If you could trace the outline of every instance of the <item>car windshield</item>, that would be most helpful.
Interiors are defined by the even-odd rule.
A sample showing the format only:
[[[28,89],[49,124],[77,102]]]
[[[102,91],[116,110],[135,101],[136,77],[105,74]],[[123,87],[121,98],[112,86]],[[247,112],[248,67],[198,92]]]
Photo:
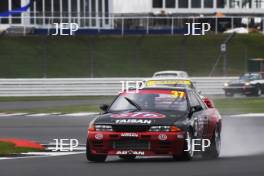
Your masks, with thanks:
[[[160,110],[181,111],[187,111],[188,107],[187,99],[186,98],[186,94],[184,91],[174,90],[154,90],[148,89],[146,90],[140,90],[136,93],[137,92],[131,93],[123,93],[119,95],[119,96],[114,102],[110,108],[110,112],[117,111],[149,110]]]
[[[249,73],[242,75],[240,78],[240,80],[246,80],[244,81],[253,80],[259,79],[259,74],[255,73]]]
[[[179,75],[176,73],[159,73],[161,74],[156,74],[155,77],[176,77]]]

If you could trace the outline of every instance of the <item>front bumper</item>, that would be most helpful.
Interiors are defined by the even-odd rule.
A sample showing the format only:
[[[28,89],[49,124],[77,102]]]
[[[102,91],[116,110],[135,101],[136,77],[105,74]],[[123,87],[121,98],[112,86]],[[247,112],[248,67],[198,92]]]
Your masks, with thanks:
[[[181,155],[183,151],[185,146],[185,132],[139,132],[135,133],[125,132],[108,132],[88,131],[88,144],[92,154],[103,155],[133,155],[140,156],[173,155]]]

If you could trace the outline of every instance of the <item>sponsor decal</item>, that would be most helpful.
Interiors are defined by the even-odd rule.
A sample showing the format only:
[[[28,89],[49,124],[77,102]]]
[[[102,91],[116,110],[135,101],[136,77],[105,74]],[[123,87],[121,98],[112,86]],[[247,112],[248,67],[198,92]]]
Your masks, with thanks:
[[[153,112],[130,112],[126,113],[116,114],[111,115],[112,118],[163,118],[167,117],[165,115]]]
[[[138,134],[136,133],[123,133],[122,132],[121,137],[138,137]]]
[[[95,134],[95,139],[100,140],[104,139],[103,138],[103,134],[97,133],[99,134]]]
[[[115,123],[118,124],[151,124],[152,122],[152,120],[148,120],[138,119],[121,119],[119,120],[115,120]]]
[[[191,85],[191,81],[187,80],[149,80],[148,82],[147,80],[146,86],[149,87],[155,86],[158,85],[178,85],[176,84],[186,85],[190,86]]]
[[[167,135],[165,134],[161,134],[158,136],[159,140],[163,141],[167,140]]]
[[[185,92],[181,91],[171,91],[172,96],[176,98],[182,98],[186,97]]]
[[[129,151],[124,150],[122,151],[118,151],[117,150],[116,155],[139,155],[144,156],[145,154],[145,152],[143,151],[139,151],[127,150]]]

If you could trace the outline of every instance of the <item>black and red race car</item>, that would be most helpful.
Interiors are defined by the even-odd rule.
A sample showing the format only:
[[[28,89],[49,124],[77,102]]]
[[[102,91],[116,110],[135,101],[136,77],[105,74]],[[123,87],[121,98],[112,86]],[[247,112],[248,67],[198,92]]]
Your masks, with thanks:
[[[133,159],[137,156],[172,156],[176,159],[191,160],[196,153],[201,153],[203,157],[217,158],[220,152],[221,138],[221,117],[216,108],[208,108],[196,92],[188,88],[169,87],[163,88],[154,87],[120,93],[110,106],[106,105],[101,106],[103,113],[94,118],[89,125],[88,130],[86,157],[89,161],[100,162],[104,162],[108,155],[116,155],[124,159]],[[202,146],[198,144],[192,145],[192,140],[201,141],[205,139],[211,143],[204,151],[200,150]]]

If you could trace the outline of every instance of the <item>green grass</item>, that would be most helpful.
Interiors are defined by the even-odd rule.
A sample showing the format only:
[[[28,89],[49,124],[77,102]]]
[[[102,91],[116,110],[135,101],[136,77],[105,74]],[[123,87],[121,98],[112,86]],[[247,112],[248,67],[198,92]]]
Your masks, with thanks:
[[[124,77],[151,76],[156,70],[186,70],[193,76],[208,76],[219,54],[219,45],[226,39],[227,35],[209,35],[205,36],[147,36],[143,37],[139,36],[128,36],[124,37],[110,36],[98,36],[60,37],[0,37],[0,78],[37,78],[46,76],[49,77],[90,77],[92,72],[94,77]],[[245,62],[247,58],[264,57],[263,51],[264,45],[264,35],[251,34],[249,35],[236,35],[228,46],[228,71],[229,75],[237,75],[245,71]],[[222,75],[222,60],[216,68],[215,75]]]
[[[84,112],[100,112],[99,105],[74,105],[72,106],[55,107],[49,108],[35,108],[21,109],[15,110],[17,109],[9,110],[2,109],[1,108],[0,113],[59,113],[59,112],[63,113],[67,113]]]
[[[39,152],[43,150],[34,149],[30,148],[19,147],[16,147],[15,144],[4,142],[0,142],[0,156],[7,156],[11,155],[24,153],[31,152]]]
[[[64,96],[66,97],[62,96],[56,97],[57,96],[50,97],[46,96],[48,97],[0,97],[0,102],[12,102],[29,101],[45,101],[62,100],[98,100],[111,99],[114,97],[110,96]]]
[[[216,106],[222,114],[234,114],[251,113],[264,113],[264,98],[239,98],[235,99],[231,98],[226,98],[222,99],[215,99],[214,101]]]
[[[264,113],[264,98],[215,98],[214,101],[216,106],[219,110],[221,114],[231,114],[252,113]],[[44,108],[34,108],[9,110],[1,109],[0,112],[9,113],[15,113],[19,112],[24,113],[22,112],[29,113],[53,113],[60,112],[65,113],[86,112],[100,112],[99,105],[71,105],[73,106],[68,106]],[[56,100],[56,97],[51,97],[53,98],[49,99],[49,97],[42,97],[41,96],[42,100]],[[65,100],[65,99],[69,100],[74,97],[58,97]],[[95,100],[99,100],[95,98],[97,97],[91,97]],[[89,99],[90,97],[82,97]],[[6,100],[12,100],[7,98]],[[101,98],[103,97],[98,97]]]

